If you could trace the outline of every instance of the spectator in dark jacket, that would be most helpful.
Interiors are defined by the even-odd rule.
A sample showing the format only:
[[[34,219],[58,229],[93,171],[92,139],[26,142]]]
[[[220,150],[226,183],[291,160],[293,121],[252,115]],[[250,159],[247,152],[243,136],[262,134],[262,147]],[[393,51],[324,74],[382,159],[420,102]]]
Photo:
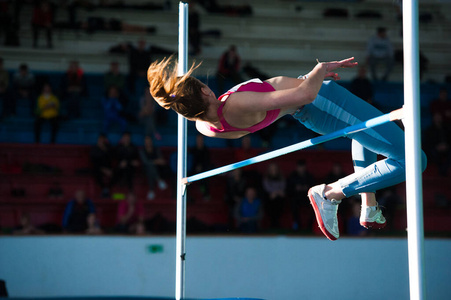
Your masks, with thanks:
[[[144,142],[144,146],[139,152],[142,164],[147,178],[149,189],[147,196],[148,200],[153,200],[155,197],[155,183],[158,183],[158,187],[162,190],[166,189],[167,185],[163,178],[164,170],[169,168],[159,148],[155,146],[151,137],[146,135]]]
[[[196,136],[196,143],[195,147],[189,149],[189,153],[192,155],[193,167],[194,174],[196,174],[212,169],[211,157],[209,148],[204,144],[204,137],[201,133]],[[204,200],[210,200],[210,186],[209,181],[210,180],[206,179],[201,182],[200,181],[199,186]]]
[[[370,103],[372,103],[373,97],[373,88],[372,84],[370,80],[367,76],[367,70],[365,66],[361,66],[358,70],[358,73],[356,77],[352,80],[350,90],[353,94]]]
[[[445,123],[443,115],[437,112],[432,117],[432,124],[425,130],[424,139],[424,148],[431,162],[437,166],[439,174],[444,177],[448,176],[448,171],[451,164],[451,126]]]
[[[34,74],[30,72],[27,64],[21,64],[18,71],[14,74],[12,82],[12,92],[13,96],[10,101],[5,102],[5,110],[7,111],[7,115],[16,115],[16,104],[19,99],[25,99],[29,101],[31,109],[31,114],[33,114],[35,105],[36,91],[36,82]]]
[[[3,104],[3,116],[8,116],[7,112],[5,112],[5,106],[11,105],[11,103],[7,103],[13,101],[9,98],[11,98],[9,94],[10,79],[9,72],[4,67],[4,62],[2,57],[0,57],[0,100]]]
[[[74,198],[66,206],[63,219],[63,227],[64,231],[74,233],[84,233],[88,227],[87,218],[90,213],[95,213],[95,208],[94,204],[91,200],[87,198],[83,190],[77,190]]]
[[[151,62],[151,54],[150,50],[146,46],[146,40],[138,40],[138,46],[136,47],[129,45],[128,50],[129,74],[129,88],[130,92],[135,93],[137,81],[141,79],[146,80],[147,69]]]
[[[39,3],[34,6],[32,18],[33,42],[33,47],[37,47],[38,38],[40,29],[46,32],[47,45],[48,49],[53,47],[52,40],[53,18],[53,13],[49,1],[36,1]]]
[[[115,155],[117,162],[117,166],[115,171],[113,183],[120,182],[125,182],[127,187],[128,187],[129,191],[133,190],[134,181],[134,177],[136,169],[140,166],[139,157],[139,153],[138,149],[131,141],[131,134],[128,132],[124,132],[122,136],[121,141],[117,147],[116,146]]]
[[[217,79],[218,91],[221,95],[224,91],[224,85],[227,80],[231,80],[235,84],[241,83],[243,81],[240,75],[241,65],[241,59],[238,53],[235,45],[231,45],[227,51],[222,54],[219,61],[217,74],[216,79]]]
[[[117,61],[112,61],[110,64],[110,69],[105,73],[104,78],[104,85],[105,91],[109,91],[107,90],[112,86],[113,86],[117,87],[120,91],[122,94],[125,90],[125,76],[120,70],[119,62]]]
[[[257,233],[260,229],[260,222],[263,216],[262,202],[257,196],[257,190],[253,187],[248,187],[246,190],[245,195],[240,202],[236,204],[235,212],[235,216],[236,224],[240,232],[247,233]]]
[[[121,131],[125,131],[127,126],[127,122],[124,116],[124,108],[119,99],[120,95],[119,91],[115,86],[111,86],[107,92],[107,96],[102,98],[102,104],[104,111],[104,121],[103,132],[107,134],[113,122],[114,123],[119,123]]]
[[[62,99],[66,104],[67,116],[69,119],[76,118],[80,118],[80,105],[83,98],[87,96],[87,89],[86,80],[83,69],[80,67],[79,62],[74,60],[70,62],[67,72],[63,76],[61,83],[62,87]]]
[[[90,157],[93,169],[93,174],[97,184],[102,188],[102,197],[109,197],[110,194],[111,182],[113,175],[113,151],[108,141],[107,137],[103,134],[100,134],[97,140],[97,144],[93,146],[90,153]]]
[[[292,229],[296,231],[302,228],[300,215],[300,211],[304,208],[306,213],[307,222],[307,228],[310,229],[313,223],[314,219],[314,215],[310,209],[308,209],[310,205],[308,199],[307,194],[310,187],[315,181],[313,175],[308,171],[307,166],[305,160],[299,160],[296,165],[295,169],[290,175],[287,180],[287,196],[289,200],[292,212],[293,221],[292,225]]]

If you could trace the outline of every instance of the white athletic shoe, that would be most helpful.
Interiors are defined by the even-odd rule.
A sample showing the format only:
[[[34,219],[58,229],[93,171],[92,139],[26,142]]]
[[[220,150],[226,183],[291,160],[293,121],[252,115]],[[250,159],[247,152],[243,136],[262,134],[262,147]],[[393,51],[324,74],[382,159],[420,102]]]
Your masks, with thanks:
[[[375,229],[381,229],[385,227],[386,225],[386,220],[382,214],[382,212],[378,205],[377,204],[376,210],[374,210],[370,207],[362,207],[361,211],[360,220],[360,225],[368,229],[370,228]]]
[[[319,226],[321,230],[326,237],[331,240],[335,240],[339,238],[339,232],[337,212],[338,210],[338,206],[341,202],[341,200],[329,200],[324,197],[324,191],[326,184],[316,186],[312,187],[308,192],[308,196],[315,212],[316,218]]]

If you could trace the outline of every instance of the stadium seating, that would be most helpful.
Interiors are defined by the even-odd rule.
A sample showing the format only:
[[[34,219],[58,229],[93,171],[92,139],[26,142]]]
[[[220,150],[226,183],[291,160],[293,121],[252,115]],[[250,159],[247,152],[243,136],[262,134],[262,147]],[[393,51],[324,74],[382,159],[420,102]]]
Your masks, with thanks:
[[[62,216],[66,204],[73,196],[76,190],[83,189],[96,205],[100,223],[106,228],[113,228],[116,221],[117,200],[101,198],[101,191],[90,174],[89,146],[2,144],[0,151],[0,227],[6,230],[17,227],[21,213],[28,213],[35,224],[54,228],[61,225]],[[198,183],[191,184],[188,188],[188,203],[187,218],[209,227],[208,231],[229,229],[228,224],[229,211],[225,201],[225,183],[228,173],[209,179],[211,194],[209,201],[202,198]],[[429,234],[443,234],[450,231],[446,225],[450,220],[450,208],[446,198],[451,191],[446,178],[439,178],[433,167],[424,174],[423,190],[424,194],[425,231]],[[281,168],[286,177],[292,172],[297,159],[306,159],[308,168],[318,183],[327,176],[334,162],[341,162],[345,173],[353,172],[349,151],[313,150],[306,150],[274,159]],[[145,203],[146,217],[150,219],[158,215],[170,222],[175,222],[175,186],[173,178],[169,182],[169,188],[163,191],[157,190],[156,198],[151,201],[146,200],[147,186],[144,175],[140,171],[135,181],[135,192],[139,199],[144,199]],[[394,230],[403,231],[406,227],[405,204],[405,184],[399,184],[396,189],[401,199],[396,205],[394,224]],[[230,148],[211,149],[214,166],[220,166],[233,162]],[[288,203],[286,203],[281,225],[287,232],[291,227],[291,212]],[[47,191],[57,183],[63,190],[63,197],[51,197]],[[264,174],[268,165],[268,161],[255,165],[259,173]],[[175,149],[170,147],[163,149],[164,156],[169,160]],[[15,192],[22,189],[24,195],[16,195]],[[305,209],[300,211],[301,216],[309,213]],[[126,192],[119,187],[112,192]]]

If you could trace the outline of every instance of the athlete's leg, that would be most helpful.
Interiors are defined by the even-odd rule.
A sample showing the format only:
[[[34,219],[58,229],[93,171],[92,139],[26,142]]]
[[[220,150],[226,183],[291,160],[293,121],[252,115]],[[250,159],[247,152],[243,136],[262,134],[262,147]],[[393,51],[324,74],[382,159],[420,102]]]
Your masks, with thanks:
[[[405,180],[404,135],[403,131],[392,121],[379,126],[348,136],[359,143],[353,146],[353,160],[357,168],[354,173],[328,185],[322,185],[311,188],[309,192],[309,198],[315,211],[316,217],[322,231],[330,239],[335,239],[339,236],[336,212],[341,199],[347,197],[358,194],[364,194],[364,201],[370,204],[374,204],[375,200],[374,192],[379,189],[396,184]],[[297,119],[308,128],[320,134],[327,134],[365,121],[383,115],[380,111],[369,104],[333,82],[325,82],[314,102],[305,106],[293,115]],[[375,154],[384,155],[386,159],[375,162]],[[362,225],[367,226],[366,221]],[[380,216],[374,215],[381,220]]]
[[[377,154],[368,150],[364,147],[356,140],[352,140],[352,154],[354,169],[355,172],[359,172],[373,163],[377,162]],[[362,203],[362,206],[376,206],[377,204],[375,194],[375,190],[370,192],[364,192],[360,194]]]
[[[354,164],[363,168],[342,179],[338,183],[326,188],[326,198],[328,193],[336,200],[361,193],[373,192],[379,189],[399,183],[405,180],[404,134],[398,125],[392,122],[388,122],[377,127],[356,133],[349,136],[360,144],[365,149],[360,157],[353,151]],[[314,102],[305,106],[293,116],[308,128],[320,134],[327,134],[349,126],[357,124],[372,118],[380,116],[381,112],[334,82],[325,82]],[[367,156],[367,150],[388,158],[373,163],[374,156]],[[425,167],[425,157],[423,153],[423,159]]]

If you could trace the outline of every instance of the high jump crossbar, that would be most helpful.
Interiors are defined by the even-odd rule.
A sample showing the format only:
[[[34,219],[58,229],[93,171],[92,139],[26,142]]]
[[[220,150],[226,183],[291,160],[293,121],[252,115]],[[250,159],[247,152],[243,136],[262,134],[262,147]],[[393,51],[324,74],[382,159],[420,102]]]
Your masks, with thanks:
[[[391,121],[399,120],[403,118],[403,109],[401,108],[375,118],[373,118],[355,125],[350,126],[334,132],[307,140],[288,146],[241,161],[227,165],[204,172],[198,174],[183,178],[182,183],[187,184],[197,181],[236,169],[271,159],[283,155],[290,153],[316,145],[341,137],[342,137],[378,126]]]

